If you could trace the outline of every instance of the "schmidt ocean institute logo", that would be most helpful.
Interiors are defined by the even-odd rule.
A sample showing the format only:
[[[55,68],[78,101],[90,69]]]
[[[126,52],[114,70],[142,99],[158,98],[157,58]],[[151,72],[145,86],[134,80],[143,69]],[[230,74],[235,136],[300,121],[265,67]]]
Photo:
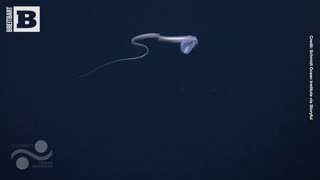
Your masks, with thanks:
[[[40,7],[38,6],[18,6],[8,7],[7,5],[6,10],[6,32],[40,32]]]
[[[25,170],[29,167],[30,168],[52,168],[53,164],[51,160],[50,160],[53,154],[53,151],[49,149],[47,142],[43,140],[39,140],[34,144],[11,144],[11,146],[14,150],[11,154],[11,160],[16,162],[15,163],[16,167],[21,170]]]

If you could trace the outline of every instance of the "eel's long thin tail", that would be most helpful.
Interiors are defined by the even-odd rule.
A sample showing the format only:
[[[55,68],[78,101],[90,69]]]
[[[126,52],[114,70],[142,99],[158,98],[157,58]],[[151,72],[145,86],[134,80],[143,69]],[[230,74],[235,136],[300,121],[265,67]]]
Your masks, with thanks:
[[[138,43],[134,44],[134,45],[142,47],[146,49],[146,52],[142,55],[135,57],[128,58],[124,58],[116,60],[109,62],[106,63],[100,66],[99,66],[85,74],[81,75],[80,78],[86,77],[93,74],[94,73],[99,70],[103,68],[104,67],[108,66],[115,63],[126,61],[135,60],[140,59],[144,57],[149,53],[149,49],[146,45]]]
[[[140,35],[133,38],[132,39],[131,41],[134,46],[137,46],[142,47],[146,49],[146,52],[142,55],[135,57],[128,58],[124,58],[116,60],[109,62],[106,63],[100,66],[99,66],[85,74],[81,75],[80,78],[86,77],[94,73],[100,69],[104,67],[108,66],[115,63],[126,61],[128,61],[140,59],[144,57],[149,53],[149,49],[146,45],[139,43],[135,42],[138,40],[146,39],[151,38],[159,38],[160,36],[160,34],[158,33],[148,33],[146,34]]]

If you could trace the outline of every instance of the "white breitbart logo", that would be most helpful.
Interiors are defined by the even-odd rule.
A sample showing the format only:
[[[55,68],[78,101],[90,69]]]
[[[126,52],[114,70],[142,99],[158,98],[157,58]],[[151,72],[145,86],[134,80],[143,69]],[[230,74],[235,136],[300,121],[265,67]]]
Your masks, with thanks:
[[[38,6],[16,6],[12,7],[6,7],[6,32],[40,32],[40,7]]]

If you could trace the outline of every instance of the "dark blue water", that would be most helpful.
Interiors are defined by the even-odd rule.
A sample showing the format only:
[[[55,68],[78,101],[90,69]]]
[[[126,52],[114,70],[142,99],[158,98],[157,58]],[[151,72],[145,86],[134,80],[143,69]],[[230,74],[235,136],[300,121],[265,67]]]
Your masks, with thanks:
[[[194,0],[174,1],[91,1],[80,0],[76,1],[19,1],[2,3],[1,9],[7,4],[20,5],[41,5],[41,33],[1,33],[1,71],[1,120],[4,124],[1,152],[1,179],[102,179],[123,180],[134,179],[145,180],[192,179],[197,180],[212,179],[225,180],[246,179],[254,180],[319,179],[318,163],[320,159],[317,132],[320,123],[308,121],[308,39],[310,34],[316,35],[315,43],[319,43],[319,24],[316,20],[317,11],[314,4],[305,2],[295,3],[288,1],[240,1],[234,0],[198,1]],[[143,54],[144,50],[131,45],[130,39],[138,34],[156,32],[165,35],[196,35],[199,41],[198,46],[188,55],[183,55],[176,44],[160,43],[154,40],[145,40],[151,51],[143,60],[115,64],[99,71],[93,75],[82,79],[78,76],[104,63],[115,59]],[[55,166],[51,169],[31,169],[19,172],[10,158],[10,144],[35,142],[39,139],[45,139],[53,151],[52,161]]]

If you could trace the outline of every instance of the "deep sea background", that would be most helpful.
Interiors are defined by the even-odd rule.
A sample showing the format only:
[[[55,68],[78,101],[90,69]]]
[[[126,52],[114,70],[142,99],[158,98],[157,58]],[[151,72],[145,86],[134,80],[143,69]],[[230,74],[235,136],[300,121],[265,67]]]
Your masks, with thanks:
[[[315,36],[315,82],[319,84],[319,61],[320,46],[319,11],[316,1],[293,1],[211,0],[188,0],[96,1],[77,0],[67,1],[16,1],[2,0],[0,18],[1,44],[0,70],[1,146],[0,154],[1,160],[0,179],[64,179],[161,180],[233,180],[237,179],[254,180],[315,180],[320,178],[319,161],[319,89],[315,95],[318,100],[315,109],[316,121],[308,121],[308,46],[310,33]],[[177,44],[160,43],[153,40],[143,41],[150,47],[150,53],[142,60],[117,64],[103,69],[92,76],[82,79],[78,76],[104,63],[119,58],[137,56],[144,53],[144,49],[132,46],[130,41],[133,36],[150,32],[156,32],[166,35],[196,35],[199,41],[198,46],[188,55],[182,55]],[[53,169],[28,169],[22,172],[15,167],[15,161],[10,159],[10,144],[33,143],[40,139],[46,140],[53,151]],[[41,5],[41,33],[4,33],[5,5]]]

